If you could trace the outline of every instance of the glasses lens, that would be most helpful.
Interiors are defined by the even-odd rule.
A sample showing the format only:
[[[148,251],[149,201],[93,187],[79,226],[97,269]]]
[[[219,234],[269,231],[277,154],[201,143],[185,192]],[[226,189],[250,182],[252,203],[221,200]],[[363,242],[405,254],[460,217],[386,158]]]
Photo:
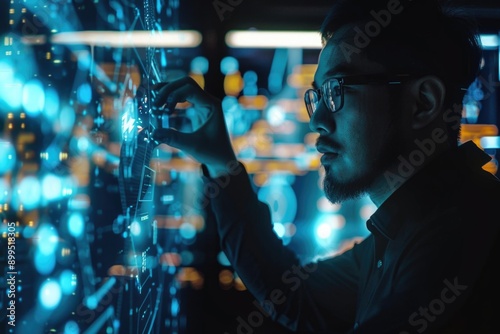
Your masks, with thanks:
[[[341,107],[342,101],[342,94],[340,84],[337,79],[331,79],[322,86],[325,103],[329,109],[333,112],[337,111]]]
[[[316,110],[318,106],[319,102],[320,99],[316,90],[312,89],[308,89],[305,93],[304,98],[305,103],[309,116],[313,116],[312,115]]]

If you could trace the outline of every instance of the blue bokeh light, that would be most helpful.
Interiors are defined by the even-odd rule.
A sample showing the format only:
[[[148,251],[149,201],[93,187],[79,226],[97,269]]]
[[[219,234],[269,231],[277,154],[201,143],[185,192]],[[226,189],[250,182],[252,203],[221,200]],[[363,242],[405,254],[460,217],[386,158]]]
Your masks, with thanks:
[[[75,114],[74,110],[70,107],[66,106],[61,109],[59,117],[59,124],[60,132],[70,132],[73,128],[75,120]]]
[[[223,98],[222,103],[222,108],[224,112],[224,113],[228,113],[235,112],[239,110],[239,104],[237,98],[232,96],[227,96]]]
[[[243,78],[245,85],[243,89],[243,94],[246,95],[257,95],[258,93],[258,84],[257,86],[258,80],[258,76],[256,72],[254,71],[248,71],[244,73]]]
[[[279,238],[283,238],[284,237],[286,232],[286,228],[285,228],[284,224],[280,223],[274,223],[273,226],[273,228],[275,232]]]
[[[79,213],[76,212],[71,214],[68,220],[68,230],[70,234],[70,235],[77,239],[81,237],[83,233],[85,224],[83,216]]]
[[[45,254],[39,249],[38,248],[35,252],[34,261],[34,265],[37,271],[42,275],[49,275],[54,270],[56,262],[56,258],[54,253],[46,254]]]
[[[329,223],[325,222],[321,223],[316,227],[316,234],[319,239],[328,239],[332,235],[332,231],[333,231],[332,227]]]
[[[11,63],[4,61],[0,61],[0,106],[4,105],[8,109],[17,109],[21,107],[23,99],[23,81],[19,79],[15,73],[15,69]]]
[[[60,198],[62,193],[62,180],[58,177],[53,174],[48,174],[43,178],[42,183],[42,193],[45,200],[50,201],[56,200]]]
[[[74,321],[71,320],[66,323],[64,327],[64,333],[62,334],[79,334],[80,332],[78,324]]]
[[[58,234],[56,229],[52,225],[48,224],[44,224],[39,227],[36,237],[38,241],[38,249],[42,254],[46,255],[50,255],[54,253],[57,247],[58,243]]]
[[[72,293],[76,290],[77,281],[76,279],[76,275],[73,271],[66,269],[61,273],[60,278],[60,284],[62,292],[66,295],[68,295]]]
[[[297,213],[297,197],[291,185],[292,181],[287,178],[287,175],[276,175],[273,176],[268,183],[260,188],[258,192],[258,199],[268,204],[270,208],[273,222],[276,223],[286,223],[294,221]]]
[[[194,261],[194,257],[193,253],[187,250],[185,250],[180,253],[181,259],[182,266],[183,265],[190,265]]]
[[[90,142],[88,138],[83,136],[77,139],[77,148],[79,152],[86,152],[89,150],[90,146]]]
[[[89,51],[83,51],[78,53],[78,68],[82,71],[86,71],[90,69],[92,64],[92,57]]]
[[[30,226],[24,226],[22,233],[23,237],[27,239],[31,238],[35,235],[36,231],[36,229],[34,227]]]
[[[39,181],[36,177],[32,176],[24,177],[17,187],[17,191],[16,192],[18,196],[19,204],[23,205],[25,210],[31,210],[36,208],[39,204],[41,199],[42,191],[41,186]]]
[[[194,58],[191,62],[191,70],[193,73],[202,74],[206,74],[208,71],[209,67],[209,63],[207,58],[202,56],[199,56]]]
[[[246,71],[243,76],[243,78],[245,82],[245,84],[249,84],[253,85],[257,84],[258,76],[256,72],[254,71]]]
[[[178,315],[179,309],[180,309],[178,300],[175,298],[173,298],[171,304],[171,313],[174,317]]]
[[[184,223],[180,226],[179,231],[179,233],[182,237],[186,239],[190,239],[194,238],[196,234],[196,230],[194,226],[192,224],[188,223]]]
[[[23,92],[23,105],[24,109],[27,113],[35,116],[44,110],[45,102],[45,91],[43,86],[41,82],[36,79],[32,79],[24,85]]]
[[[285,122],[286,118],[286,112],[281,106],[277,105],[272,105],[267,111],[266,117],[270,125],[276,127],[281,125]]]
[[[229,57],[225,57],[221,60],[220,67],[221,72],[225,75],[233,74],[239,70],[239,63],[237,59],[233,57],[227,56]]]
[[[91,87],[88,83],[84,83],[78,87],[76,94],[77,94],[77,99],[80,104],[87,104],[91,102],[92,98],[92,91]]]
[[[51,310],[55,308],[59,305],[61,298],[61,289],[58,283],[54,281],[47,281],[42,284],[39,293],[39,300],[42,306],[46,309]]]
[[[130,225],[130,231],[133,236],[139,236],[141,233],[141,226],[138,221],[133,221]]]
[[[10,142],[6,141],[0,141],[0,175],[2,175],[9,172],[14,168],[16,161],[16,152],[14,147]]]
[[[60,103],[59,96],[57,92],[54,88],[50,87],[46,89],[45,94],[45,101],[44,108],[43,112],[46,118],[50,121],[55,121],[57,118],[59,110]]]

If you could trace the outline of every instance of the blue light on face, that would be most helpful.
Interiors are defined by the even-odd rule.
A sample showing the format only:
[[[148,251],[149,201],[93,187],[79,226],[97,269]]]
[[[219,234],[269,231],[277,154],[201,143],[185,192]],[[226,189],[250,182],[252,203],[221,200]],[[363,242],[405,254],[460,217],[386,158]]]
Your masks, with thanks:
[[[24,109],[27,113],[35,116],[44,110],[45,100],[45,91],[40,81],[35,79],[28,81],[24,86],[23,91],[23,105]]]
[[[71,236],[72,236],[77,239],[81,237],[84,230],[85,223],[82,215],[78,213],[72,213],[69,218],[68,221],[68,230]]]
[[[53,281],[47,281],[42,284],[39,293],[39,300],[42,306],[46,309],[51,310],[57,307],[60,302],[61,298],[61,289],[58,283]]]
[[[16,152],[14,147],[10,142],[4,141],[0,141],[0,175],[2,175],[9,172],[14,168],[16,160]]]

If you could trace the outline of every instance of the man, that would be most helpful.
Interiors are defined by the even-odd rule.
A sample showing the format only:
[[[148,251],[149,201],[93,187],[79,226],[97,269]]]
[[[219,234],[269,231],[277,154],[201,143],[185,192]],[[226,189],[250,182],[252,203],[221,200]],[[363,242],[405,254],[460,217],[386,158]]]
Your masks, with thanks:
[[[311,129],[319,134],[317,146],[325,172],[324,191],[331,202],[339,202],[367,194],[378,208],[366,223],[371,235],[341,255],[304,265],[274,234],[267,206],[257,200],[244,167],[237,160],[231,146],[219,100],[207,94],[188,77],[169,83],[159,89],[156,112],[168,112],[180,101],[191,101],[206,122],[193,133],[187,134],[171,129],[159,129],[155,135],[157,140],[181,149],[202,163],[209,197],[216,216],[223,249],[243,281],[273,319],[293,330],[318,333],[498,333],[495,317],[500,311],[500,294],[493,273],[500,256],[498,205],[500,201],[500,181],[481,167],[491,158],[470,141],[459,146],[461,104],[465,90],[477,75],[481,56],[476,34],[466,20],[445,14],[435,0],[404,1],[392,0],[337,0],[321,29],[324,46],[321,52],[313,86],[305,95]]]

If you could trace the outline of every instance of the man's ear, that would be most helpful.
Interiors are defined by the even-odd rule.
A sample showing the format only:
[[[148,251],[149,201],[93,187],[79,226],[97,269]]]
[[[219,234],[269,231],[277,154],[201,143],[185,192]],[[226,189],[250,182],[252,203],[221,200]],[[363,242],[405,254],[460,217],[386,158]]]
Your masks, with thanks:
[[[441,114],[442,109],[446,92],[446,89],[442,81],[438,77],[431,75],[430,75],[419,78],[411,83],[411,96],[413,99],[411,127],[415,130],[421,129],[429,124],[437,117]]]

